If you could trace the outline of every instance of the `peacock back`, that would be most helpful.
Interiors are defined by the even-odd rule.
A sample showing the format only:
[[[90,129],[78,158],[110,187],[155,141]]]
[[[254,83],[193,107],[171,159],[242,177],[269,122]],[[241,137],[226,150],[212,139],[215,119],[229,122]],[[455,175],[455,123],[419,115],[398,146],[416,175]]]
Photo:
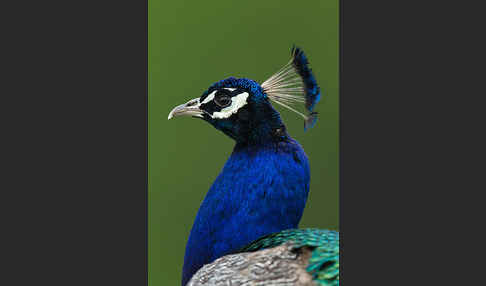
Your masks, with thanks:
[[[310,229],[292,229],[283,231],[265,236],[253,242],[247,246],[231,254],[226,255],[203,267],[192,278],[188,285],[193,286],[225,285],[232,286],[269,286],[273,285],[286,286],[296,286],[339,285],[339,233],[335,231],[309,228]]]
[[[311,275],[314,281],[321,285],[339,285],[339,233],[335,231],[311,228],[305,229],[292,229],[283,231],[265,236],[245,247],[240,251],[249,252],[272,248],[287,243],[291,243],[291,249],[302,256],[306,251],[310,251],[310,255],[306,269]]]

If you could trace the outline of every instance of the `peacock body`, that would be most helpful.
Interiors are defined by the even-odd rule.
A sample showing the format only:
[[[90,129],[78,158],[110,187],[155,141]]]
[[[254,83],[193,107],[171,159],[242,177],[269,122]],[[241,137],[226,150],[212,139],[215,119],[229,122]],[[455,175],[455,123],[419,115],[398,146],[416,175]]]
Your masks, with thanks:
[[[251,79],[230,77],[215,83],[199,97],[176,107],[169,113],[169,118],[180,115],[188,115],[203,119],[236,141],[233,152],[209,190],[197,213],[186,247],[181,285],[292,285],[337,285],[339,281],[339,236],[337,232],[315,229],[297,229],[305,207],[309,190],[310,172],[308,159],[300,144],[289,136],[279,114],[272,106],[271,101],[298,113],[305,119],[304,128],[310,128],[316,123],[317,113],[312,110],[320,98],[320,90],[310,69],[305,55],[300,48],[293,48],[291,61],[261,85]],[[309,114],[302,113],[292,107],[295,103],[304,103]]]

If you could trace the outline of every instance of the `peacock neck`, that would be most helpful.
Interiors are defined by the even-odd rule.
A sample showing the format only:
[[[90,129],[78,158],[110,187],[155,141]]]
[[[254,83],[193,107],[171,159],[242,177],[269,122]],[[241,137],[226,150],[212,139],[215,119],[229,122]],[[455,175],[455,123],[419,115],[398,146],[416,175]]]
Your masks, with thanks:
[[[200,267],[224,255],[236,251],[261,236],[291,228],[296,228],[301,218],[307,198],[310,180],[308,159],[300,145],[286,134],[279,140],[271,140],[261,141],[256,144],[237,143],[230,157],[219,175],[209,190],[198,212],[187,243],[184,261],[182,285],[186,284],[190,278]]]

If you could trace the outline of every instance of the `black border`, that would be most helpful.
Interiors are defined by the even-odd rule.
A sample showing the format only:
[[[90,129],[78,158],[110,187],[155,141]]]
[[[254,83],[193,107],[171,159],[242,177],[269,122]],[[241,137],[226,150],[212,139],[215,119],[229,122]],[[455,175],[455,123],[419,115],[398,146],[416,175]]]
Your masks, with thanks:
[[[340,253],[341,281],[350,285],[371,284],[375,285],[400,284],[411,285],[470,284],[465,280],[472,280],[473,268],[482,262],[457,265],[456,261],[471,261],[465,257],[478,251],[472,244],[476,235],[472,233],[480,223],[469,224],[479,215],[475,211],[483,208],[473,202],[471,193],[484,188],[484,182],[474,182],[478,169],[472,163],[484,147],[476,137],[485,124],[476,118],[484,104],[474,103],[468,95],[475,96],[485,88],[473,86],[482,82],[470,66],[478,63],[478,54],[473,53],[477,48],[482,55],[484,49],[475,43],[485,26],[476,24],[481,8],[470,8],[470,3],[463,5],[425,1],[396,2],[392,1],[358,1],[340,0]],[[483,204],[483,199],[477,199],[478,204]]]
[[[0,279],[2,285],[147,285],[147,126],[147,113],[148,1],[136,1],[28,2],[10,3],[1,9],[12,18],[5,18],[7,31],[2,34],[2,45],[7,48],[2,66],[7,76],[2,81],[2,96],[8,101],[0,106],[7,128],[2,128],[2,141],[6,144],[2,158],[3,172],[0,189],[2,194],[2,216],[6,222],[2,224],[4,270]]]

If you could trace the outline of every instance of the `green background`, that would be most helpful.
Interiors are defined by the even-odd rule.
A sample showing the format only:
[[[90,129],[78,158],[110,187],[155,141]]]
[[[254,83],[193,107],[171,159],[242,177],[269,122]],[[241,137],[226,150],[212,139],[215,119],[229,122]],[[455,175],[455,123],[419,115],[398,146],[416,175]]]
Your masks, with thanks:
[[[201,95],[212,83],[230,76],[247,77],[262,82],[289,61],[292,44],[300,45],[306,53],[323,92],[322,99],[315,109],[320,113],[318,124],[312,129],[304,133],[302,118],[277,106],[290,134],[303,145],[311,163],[311,185],[309,198],[300,227],[338,228],[338,37],[338,0],[306,1],[173,1],[149,0],[148,22],[149,108],[149,230],[149,285],[179,285],[185,246],[195,215],[204,196],[232,151],[233,141],[202,120],[186,117],[167,120],[167,115],[173,107]]]

